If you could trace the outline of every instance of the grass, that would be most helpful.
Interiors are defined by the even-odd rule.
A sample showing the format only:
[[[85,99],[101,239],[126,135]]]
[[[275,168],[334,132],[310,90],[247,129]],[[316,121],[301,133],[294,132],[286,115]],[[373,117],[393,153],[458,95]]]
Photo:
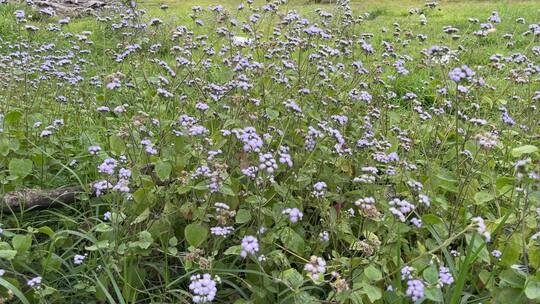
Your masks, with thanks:
[[[143,1],[137,4],[146,14],[128,10],[101,13],[101,22],[94,17],[75,18],[55,31],[46,30],[62,17],[48,17],[23,4],[0,4],[0,192],[81,186],[76,201],[48,209],[0,209],[0,302],[48,303],[191,303],[197,300],[192,281],[210,285],[204,293],[215,303],[510,303],[540,302],[540,250],[538,224],[540,217],[538,112],[539,36],[523,35],[540,17],[537,1],[442,1],[432,10],[421,1],[351,1],[350,7],[293,0],[265,13],[262,0],[237,12],[238,1],[198,1]],[[494,10],[503,18],[483,38],[476,35],[481,26],[467,20],[476,17],[484,24]],[[457,81],[450,79],[452,69],[468,65],[475,73]],[[443,33],[444,26],[457,27],[459,37]],[[232,36],[249,38],[249,45],[236,45]],[[26,11],[24,22],[13,15],[18,8]],[[209,11],[215,4],[222,4],[225,11]],[[441,46],[440,53],[427,54],[433,46]],[[40,27],[37,32],[25,30],[26,24]],[[348,8],[357,20],[346,19]],[[195,4],[204,8],[201,12],[191,11]],[[231,38],[219,34],[231,30]]]

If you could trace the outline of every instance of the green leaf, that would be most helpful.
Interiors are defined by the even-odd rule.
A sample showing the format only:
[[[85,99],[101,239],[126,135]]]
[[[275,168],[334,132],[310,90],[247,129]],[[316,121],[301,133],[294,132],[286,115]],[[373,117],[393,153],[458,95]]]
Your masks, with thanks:
[[[280,238],[284,245],[288,248],[298,253],[302,253],[304,249],[305,246],[304,239],[290,227],[284,227],[280,232]]]
[[[364,271],[364,273],[369,280],[373,281],[377,281],[382,279],[382,275],[381,271],[374,266],[373,265],[369,265]]]
[[[431,284],[436,284],[438,281],[439,275],[437,270],[436,267],[432,266],[430,266],[423,271],[423,276],[426,281]]]
[[[151,246],[153,242],[153,238],[150,232],[146,231],[143,231],[139,232],[139,241],[137,242],[139,247],[142,249],[147,249]]]
[[[185,237],[189,245],[196,247],[200,246],[207,238],[208,236],[208,228],[200,224],[194,223],[186,226],[184,231]]]
[[[427,225],[431,225],[443,223],[442,219],[439,217],[433,214],[426,214],[422,216],[422,222]]]
[[[425,297],[430,300],[437,302],[443,302],[444,299],[442,291],[438,288],[434,287],[429,287],[425,289]]]
[[[32,242],[32,238],[31,235],[27,234],[28,235],[15,235],[12,239],[12,245],[15,250],[19,253],[23,253],[27,251],[31,246]]]
[[[95,228],[94,228],[96,232],[102,232],[100,233],[112,231],[113,229],[109,224],[105,223],[101,223],[97,225],[96,224]]]
[[[133,220],[131,224],[132,225],[140,223],[144,221],[149,217],[150,213],[150,209],[148,208],[147,208]]]
[[[506,266],[510,266],[516,262],[519,258],[521,253],[522,247],[521,236],[518,234],[513,234],[511,238],[506,242],[504,242],[504,247],[502,250],[502,255],[500,263]]]
[[[266,108],[266,113],[268,117],[270,120],[274,120],[279,117],[279,112],[270,108]]]
[[[382,298],[382,293],[380,289],[378,287],[370,285],[364,285],[363,289],[362,290],[368,297],[371,303],[372,303]]]
[[[109,140],[110,146],[112,151],[114,152],[118,155],[123,153],[124,152],[126,147],[123,141],[119,136],[113,135],[109,138]]]
[[[242,250],[242,246],[240,245],[230,246],[227,250],[225,250],[224,254],[227,255],[238,255],[240,254]]]
[[[51,238],[53,237],[55,233],[50,227],[47,226],[43,226],[37,229],[40,233],[43,233],[47,235]]]
[[[291,268],[286,270],[281,273],[282,278],[294,289],[298,289],[299,288],[303,285],[304,281],[304,279],[302,275],[295,269]]]
[[[512,149],[511,151],[511,155],[515,157],[519,157],[523,155],[524,154],[529,154],[538,151],[538,149],[536,146],[530,145],[525,145]]]
[[[533,300],[535,299],[540,300],[540,281],[534,278],[531,278],[527,281],[524,292],[527,298]]]
[[[17,111],[10,111],[5,117],[5,123],[8,125],[13,125],[20,121],[20,120],[23,116],[23,114],[21,112]]]
[[[251,220],[251,215],[248,209],[240,209],[236,215],[235,219],[236,223],[241,224],[245,223]]]
[[[32,172],[32,168],[33,164],[31,160],[27,159],[12,159],[9,163],[8,167],[11,175],[22,179],[23,178],[27,176]]]
[[[252,204],[262,204],[266,201],[263,197],[257,196],[251,196],[245,199],[246,202]]]
[[[225,185],[221,187],[220,192],[225,195],[229,196],[233,196],[237,195],[235,193],[230,186]]]
[[[155,165],[155,170],[158,177],[163,181],[168,179],[169,178],[172,171],[172,167],[170,163],[162,161],[158,161]]]
[[[484,191],[480,191],[482,192],[478,192],[474,195],[474,199],[476,203],[477,204],[482,204],[490,201],[494,199],[495,198],[494,195]]]
[[[9,154],[10,148],[10,143],[8,139],[4,137],[0,137],[0,155],[5,156],[6,156]]]
[[[11,260],[16,256],[17,252],[16,250],[0,250],[0,258],[7,259],[7,260]]]
[[[500,286],[503,287],[509,287],[513,288],[522,289],[524,286],[525,282],[525,278],[514,270],[512,269],[505,269],[507,270],[503,270],[499,276],[500,280]]]
[[[102,240],[90,246],[86,246],[85,249],[85,250],[90,251],[95,251],[100,249],[104,249],[108,247],[109,247],[109,240]]]

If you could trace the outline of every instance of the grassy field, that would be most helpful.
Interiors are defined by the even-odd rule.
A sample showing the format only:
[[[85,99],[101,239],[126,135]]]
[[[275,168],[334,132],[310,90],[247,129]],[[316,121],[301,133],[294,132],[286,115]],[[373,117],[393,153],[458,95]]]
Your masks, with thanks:
[[[52,16],[30,4],[0,3],[0,303],[402,303],[540,303],[540,123],[540,7],[537,1],[442,1],[430,7],[423,1],[373,0],[318,4],[295,0],[287,2],[195,1],[150,1],[84,17]]]

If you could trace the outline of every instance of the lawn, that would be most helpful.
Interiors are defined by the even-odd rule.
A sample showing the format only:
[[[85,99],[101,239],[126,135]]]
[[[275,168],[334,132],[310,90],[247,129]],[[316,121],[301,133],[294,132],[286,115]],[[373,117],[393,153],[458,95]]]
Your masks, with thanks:
[[[304,1],[158,1],[150,0],[81,16],[58,16],[27,3],[0,3],[0,303],[354,303],[540,303],[540,104],[540,7],[537,1],[342,1],[320,4]]]

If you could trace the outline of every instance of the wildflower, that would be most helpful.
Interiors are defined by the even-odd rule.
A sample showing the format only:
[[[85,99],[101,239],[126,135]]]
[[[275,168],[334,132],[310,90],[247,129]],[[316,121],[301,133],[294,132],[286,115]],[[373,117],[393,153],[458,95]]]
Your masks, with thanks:
[[[212,227],[210,228],[211,234],[221,236],[225,236],[231,234],[234,230],[234,228],[230,226],[223,227],[215,226],[217,227]]]
[[[498,23],[502,22],[501,21],[501,19],[498,13],[499,12],[494,11],[488,19],[489,22]]]
[[[414,280],[410,280],[407,282],[407,286],[406,295],[410,297],[414,301],[416,301],[424,297],[424,290],[425,286],[423,282],[420,280],[416,279]]]
[[[76,254],[74,257],[74,264],[78,265],[82,264],[87,256],[87,254],[82,255]]]
[[[47,137],[51,135],[52,135],[52,131],[48,130],[44,130],[40,133],[40,137]]]
[[[242,249],[241,254],[240,252],[241,257],[245,258],[249,254],[254,254],[259,251],[259,244],[257,238],[253,236],[249,235],[243,238],[241,243]]]
[[[451,285],[453,282],[454,284],[454,279],[452,275],[447,267],[441,266],[439,272],[439,278],[440,282],[444,285]]]
[[[14,13],[15,17],[19,20],[21,20],[25,18],[25,11],[23,10],[16,10]]]
[[[428,196],[423,194],[419,194],[418,197],[418,201],[423,204],[427,206],[428,208],[430,205],[430,200]]]
[[[324,196],[325,192],[326,187],[327,189],[327,184],[324,182],[321,181],[316,183],[313,185],[314,191],[312,191],[313,196],[317,197],[321,197]]]
[[[405,266],[400,270],[402,279],[412,279],[412,273],[413,273],[415,269],[413,267],[409,266]]]
[[[486,242],[490,242],[490,240],[491,236],[489,231],[487,231],[487,228],[484,221],[481,217],[475,217],[471,219],[476,228],[478,233],[482,235],[486,240]]]
[[[276,169],[277,171],[278,166],[277,166],[276,162],[271,153],[265,153],[259,155],[259,169],[265,171],[269,174],[273,174]]]
[[[88,148],[88,152],[92,155],[96,155],[100,150],[101,152],[101,147],[96,145],[97,146],[91,146]]]
[[[450,79],[454,81],[455,82],[459,82],[464,79],[469,79],[476,74],[475,73],[475,72],[467,66],[466,65],[462,65],[461,67],[454,68],[454,69],[450,71],[448,75]]]
[[[309,263],[305,264],[304,270],[309,271],[310,275],[313,280],[318,280],[321,274],[323,276],[326,270],[326,262],[323,258],[315,256],[311,256]]]
[[[364,210],[367,210],[372,208],[375,203],[375,199],[372,197],[364,197],[366,198],[361,198],[357,200],[354,204]]]
[[[279,162],[283,164],[287,164],[289,166],[287,167],[292,167],[293,165],[292,159],[290,154],[289,153],[289,147],[285,146],[281,145],[283,146],[280,146],[279,155]]]
[[[401,222],[405,222],[406,216],[406,215],[414,209],[415,209],[415,206],[409,203],[408,201],[395,198],[391,201],[389,203],[391,207],[389,209],[390,212],[399,218]]]
[[[117,165],[117,161],[116,160],[111,158],[106,158],[100,166],[98,166],[98,172],[107,174],[109,175],[113,175],[114,173],[114,169],[115,169]]]
[[[105,190],[113,188],[113,185],[107,181],[106,180],[102,180],[92,184],[93,187],[96,191],[96,196],[101,196]]]
[[[303,215],[303,213],[297,208],[287,208],[282,211],[282,214],[285,214],[289,216],[289,221],[290,219],[291,223],[295,223],[302,219]]]
[[[42,277],[41,276],[37,276],[37,277],[31,279],[27,281],[27,285],[31,287],[39,287],[42,281]]]
[[[502,252],[496,249],[492,251],[491,254],[491,255],[497,259],[500,259],[501,255],[502,257]]]
[[[106,222],[107,221],[110,220],[112,215],[110,211],[108,211],[104,213],[103,218]]]
[[[498,136],[495,134],[490,132],[486,132],[486,133],[476,135],[476,139],[478,140],[479,145],[487,149],[491,148],[497,145],[498,141]]]
[[[217,291],[216,282],[211,278],[210,274],[206,273],[201,276],[200,274],[190,276],[190,282],[189,288],[193,295],[192,299],[194,303],[207,303],[212,302],[215,298]]]
[[[411,219],[411,223],[417,227],[417,228],[421,228],[422,226],[422,220],[415,217]]]
[[[326,231],[322,231],[319,235],[319,239],[324,242],[330,241],[329,240],[329,233]]]

